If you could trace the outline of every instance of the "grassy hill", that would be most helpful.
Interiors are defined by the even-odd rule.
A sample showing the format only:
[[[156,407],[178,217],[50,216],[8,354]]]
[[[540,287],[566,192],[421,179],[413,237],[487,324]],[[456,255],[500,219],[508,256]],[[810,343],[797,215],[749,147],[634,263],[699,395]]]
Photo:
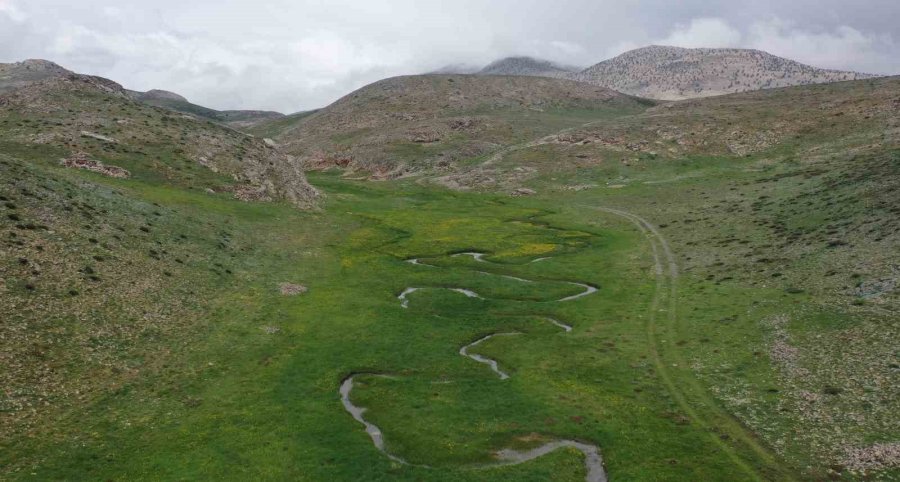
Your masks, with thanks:
[[[229,110],[221,111],[194,104],[183,97],[172,93],[161,91],[136,92],[129,91],[129,96],[140,102],[150,105],[195,116],[199,118],[224,124],[234,128],[245,129],[265,121],[275,120],[285,116],[280,113],[271,111],[249,110]],[[164,92],[161,96],[160,92]]]
[[[601,118],[639,112],[653,103],[632,98],[604,89],[563,80],[528,77],[426,75],[387,79],[363,88],[310,115],[289,120],[278,120],[259,125],[254,132],[269,131],[286,152],[298,156],[311,168],[338,166],[378,178],[394,178],[431,170],[451,171],[463,164],[493,154],[505,146]],[[266,126],[278,126],[277,134]]]
[[[898,476],[897,376],[900,153],[900,80],[893,78],[790,88],[660,105],[557,79],[453,76],[387,79],[312,114],[283,118],[252,128],[279,140],[277,148],[214,123],[187,119],[131,100],[107,80],[85,77],[45,80],[0,94],[0,365],[0,478],[11,480],[371,480],[586,480],[585,456],[570,446],[521,463],[505,464],[503,457],[566,440],[597,447],[610,480],[892,480]],[[281,149],[320,169],[337,167],[382,179],[378,184],[336,171],[309,174],[321,197],[304,183],[285,183],[296,167]],[[383,436],[383,452],[342,402],[341,387],[353,379],[348,399]],[[254,192],[272,202],[246,202]]]

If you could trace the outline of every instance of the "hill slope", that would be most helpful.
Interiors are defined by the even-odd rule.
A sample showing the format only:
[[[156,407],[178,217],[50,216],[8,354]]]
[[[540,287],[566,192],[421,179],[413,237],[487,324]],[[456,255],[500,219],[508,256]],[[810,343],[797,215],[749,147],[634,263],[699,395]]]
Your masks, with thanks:
[[[264,120],[276,119],[284,115],[277,112],[249,110],[234,110],[220,111],[193,104],[181,95],[171,92],[156,89],[145,92],[123,89],[113,82],[100,77],[77,74],[49,61],[37,59],[31,59],[20,62],[0,65],[0,94],[38,81],[52,79],[93,78],[98,85],[108,81],[117,92],[123,92],[132,99],[147,104],[221,123],[234,127],[248,127]]]
[[[441,182],[493,190],[523,185],[564,205],[597,204],[622,209],[651,220],[670,242],[682,276],[682,323],[663,338],[689,346],[681,362],[709,384],[714,395],[783,457],[808,468],[808,479],[824,478],[828,472],[891,481],[900,466],[897,423],[896,340],[900,333],[900,142],[900,77],[773,89],[663,104],[635,116],[612,119],[552,136],[510,152],[500,160]],[[723,309],[722,316],[707,316],[714,305]],[[731,342],[730,351],[705,346]],[[521,177],[523,168],[531,173],[528,182]]]
[[[651,104],[603,88],[565,80],[534,77],[424,75],[392,78],[374,83],[346,96],[327,107],[290,123],[276,122],[259,125],[260,130],[275,124],[281,131],[274,137],[288,153],[302,157],[308,166],[319,168],[333,166],[364,170],[381,178],[407,175],[427,170],[450,170],[461,162],[491,154],[508,145],[561,129],[599,118],[637,112]]]
[[[509,57],[493,62],[477,72],[480,75],[522,75],[563,78],[567,75],[577,72],[579,68],[568,67],[562,66],[553,62],[529,57]]]
[[[816,68],[756,50],[738,49],[715,49],[707,48],[693,49],[663,46],[649,46],[624,53],[614,58],[599,63],[571,76],[572,79],[591,83],[636,96],[665,100],[677,100],[780,87],[862,79],[873,77],[865,74]]]
[[[309,207],[315,204],[316,193],[307,183],[294,160],[281,154],[261,140],[208,121],[177,115],[171,115],[170,111],[135,102],[119,84],[103,78],[72,73],[47,61],[28,61],[0,66],[0,140],[8,152],[27,152],[34,150],[54,155],[40,160],[57,164],[62,157],[71,165],[111,173],[117,170],[98,167],[104,164],[126,169],[133,178],[165,182],[186,187],[233,191],[235,195],[249,199],[286,199],[301,207]]]
[[[146,104],[168,109],[174,111],[192,115],[227,125],[236,128],[247,128],[264,121],[279,119],[285,115],[278,112],[254,110],[229,110],[221,111],[204,107],[190,102],[184,97],[174,93],[160,90],[151,90],[146,92],[127,91],[129,96],[136,100]]]
[[[379,172],[379,166],[407,166],[375,177],[421,176],[375,183],[312,172],[315,183],[331,194],[320,212],[307,213],[281,203],[241,203],[229,194],[254,186],[245,168],[282,169],[277,149],[224,127],[132,101],[113,81],[77,75],[35,82],[0,95],[0,392],[0,480],[198,480],[586,480],[585,456],[561,449],[523,464],[498,463],[498,454],[536,449],[563,438],[598,447],[610,480],[895,480],[900,469],[896,340],[900,337],[900,80],[892,78],[767,90],[658,105],[585,84],[545,78],[432,76],[389,79],[359,90],[322,111],[279,119],[263,126],[312,165]],[[456,185],[485,192],[448,191],[432,183],[446,171],[459,175]],[[372,438],[345,402],[361,407],[384,439]],[[104,176],[103,168],[128,168],[129,178]]]

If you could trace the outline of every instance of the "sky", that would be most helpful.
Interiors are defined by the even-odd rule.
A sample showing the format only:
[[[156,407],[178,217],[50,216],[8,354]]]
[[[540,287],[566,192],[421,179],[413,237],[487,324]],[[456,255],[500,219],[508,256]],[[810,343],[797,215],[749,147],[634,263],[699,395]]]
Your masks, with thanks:
[[[71,70],[106,77],[135,90],[164,89],[182,94],[195,103],[218,109],[266,109],[289,113],[321,107],[364,85],[389,76],[428,72],[450,64],[482,65],[509,55],[525,55],[586,67],[634,48],[652,44],[692,47],[751,47],[820,67],[900,75],[900,0],[551,0],[120,0],[0,0],[0,62],[13,62],[31,58],[49,59]]]

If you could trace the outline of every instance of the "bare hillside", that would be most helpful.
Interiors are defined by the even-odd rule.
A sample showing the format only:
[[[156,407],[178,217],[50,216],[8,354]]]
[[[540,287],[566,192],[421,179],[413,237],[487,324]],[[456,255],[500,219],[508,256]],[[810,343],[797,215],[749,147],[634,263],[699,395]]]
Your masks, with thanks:
[[[651,46],[627,52],[614,58],[601,62],[569,78],[613,89],[623,93],[661,100],[678,100],[781,87],[863,79],[875,77],[867,74],[816,68],[758,50],[738,49],[685,48],[662,46]]]
[[[379,177],[399,177],[427,169],[448,170],[459,162],[488,155],[506,146],[600,117],[640,111],[652,104],[601,87],[560,79],[519,76],[426,75],[391,78],[374,83],[346,96],[320,111],[287,124],[279,122],[279,133],[272,134],[286,152],[299,156],[312,168],[339,167],[365,171]]]

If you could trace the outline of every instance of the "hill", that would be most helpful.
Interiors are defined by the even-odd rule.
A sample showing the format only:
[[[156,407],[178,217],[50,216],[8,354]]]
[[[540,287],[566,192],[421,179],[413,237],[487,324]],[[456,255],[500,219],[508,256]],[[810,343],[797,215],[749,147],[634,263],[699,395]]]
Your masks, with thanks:
[[[510,57],[498,60],[486,66],[476,73],[480,75],[522,75],[563,78],[580,70],[578,68],[562,66],[553,62],[522,56],[524,57]]]
[[[874,77],[866,74],[816,68],[757,50],[700,48],[696,49],[662,46],[649,46],[624,53],[614,58],[599,63],[571,76],[572,79],[591,83],[636,96],[664,100],[677,100],[772,88],[862,79]]]
[[[900,77],[781,88],[664,103],[639,99],[587,84],[549,78],[457,75],[401,77],[374,83],[319,111],[286,116],[251,128],[282,143],[278,147],[214,123],[136,102],[114,82],[84,75],[22,80],[0,95],[0,452],[0,480],[460,480],[896,480],[900,469],[896,340],[900,332]],[[284,202],[245,202],[257,196],[281,199],[284,179],[300,167],[281,148],[326,171],[307,174],[325,197],[304,189],[310,212]]]
[[[116,91],[125,93],[128,97],[143,103],[221,123],[237,128],[248,127],[264,120],[280,118],[283,114],[269,111],[239,110],[218,111],[191,103],[181,95],[163,90],[153,90],[142,92],[124,89],[113,82],[99,77],[77,74],[49,61],[37,59],[31,59],[20,62],[0,65],[0,94],[39,81],[51,79],[82,78],[93,78],[96,84],[110,83]]]
[[[757,340],[742,356],[746,363],[758,363],[756,371],[720,369],[724,358],[731,367],[741,363],[736,352],[720,358],[716,351],[697,345],[698,353],[686,356],[698,376],[707,380],[716,396],[784,458],[822,469],[806,476],[812,480],[830,470],[850,476],[898,467],[895,423],[890,421],[896,406],[895,366],[879,360],[893,359],[892,342],[898,335],[900,216],[900,77],[764,90],[663,104],[637,115],[601,121],[510,150],[502,159],[438,181],[454,187],[512,191],[519,186],[555,199],[562,205],[601,203],[653,220],[678,254],[680,271],[687,278],[682,299],[705,304],[717,298],[736,318],[745,320],[741,329],[728,318],[702,320],[706,309],[698,305],[696,315],[683,308],[684,323],[671,336],[687,344],[745,334]],[[757,375],[772,381],[771,399],[758,384]],[[532,173],[524,181],[521,171]]]
[[[0,105],[3,114],[0,140],[9,152],[44,152],[56,157],[42,158],[43,162],[57,163],[63,157],[80,166],[108,164],[126,170],[132,178],[165,182],[186,187],[229,191],[243,197],[258,199],[286,199],[302,207],[314,205],[315,192],[305,181],[294,162],[260,140],[214,123],[136,102],[126,90],[112,80],[72,73],[52,63],[44,61],[27,61],[21,63],[0,65]]]
[[[308,166],[319,168],[338,166],[351,170],[361,170],[380,178],[392,178],[433,170],[447,171],[462,163],[495,153],[507,145],[599,118],[637,112],[652,104],[602,88],[566,80],[519,76],[425,75],[392,78],[380,81],[353,92],[325,108],[288,123],[277,121],[258,125],[259,131],[278,124],[278,131],[268,130],[287,153],[301,157]]]
[[[278,119],[285,115],[278,112],[253,110],[229,110],[221,111],[204,107],[190,102],[182,96],[171,92],[159,90],[151,90],[147,92],[127,91],[128,95],[138,101],[147,104],[221,123],[239,129],[248,128],[261,122]]]

